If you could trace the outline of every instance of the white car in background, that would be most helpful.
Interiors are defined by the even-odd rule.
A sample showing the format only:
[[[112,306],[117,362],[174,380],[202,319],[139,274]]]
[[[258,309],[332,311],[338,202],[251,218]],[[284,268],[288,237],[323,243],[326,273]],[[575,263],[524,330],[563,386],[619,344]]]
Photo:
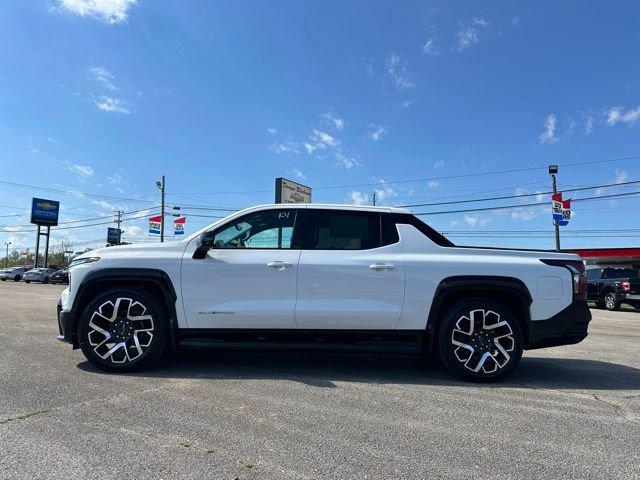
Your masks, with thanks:
[[[9,280],[20,281],[22,278],[25,272],[29,270],[29,268],[23,267],[11,267],[0,270],[0,280],[2,281]]]
[[[23,279],[26,283],[37,282],[45,283],[45,284],[49,283],[52,273],[53,275],[54,270],[50,268],[35,268],[24,272]]]
[[[437,352],[454,374],[473,381],[495,381],[508,375],[519,363],[523,350],[576,343],[585,338],[591,315],[586,303],[586,280],[583,264],[577,255],[548,252],[456,246],[405,209],[307,204],[295,205],[278,204],[255,207],[235,213],[180,241],[151,245],[130,245],[98,249],[75,258],[69,267],[70,285],[62,294],[58,307],[59,338],[82,350],[89,361],[103,370],[123,372],[141,368],[160,358],[167,348],[190,348],[378,352],[412,354]]]

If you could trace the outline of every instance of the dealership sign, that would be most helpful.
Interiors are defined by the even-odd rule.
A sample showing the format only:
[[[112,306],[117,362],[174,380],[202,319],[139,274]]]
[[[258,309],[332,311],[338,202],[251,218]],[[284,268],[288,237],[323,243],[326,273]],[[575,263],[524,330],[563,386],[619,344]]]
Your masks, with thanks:
[[[149,218],[149,234],[160,234],[161,232],[161,228],[162,222],[163,220],[162,215],[158,215]]]
[[[117,228],[110,227],[108,228],[107,239],[107,243],[111,245],[119,245],[121,241],[121,230]]]
[[[174,235],[184,235],[184,229],[186,221],[186,217],[181,217],[174,220]]]
[[[567,226],[571,217],[571,199],[566,199],[566,200],[562,198],[562,193],[560,192],[552,195],[552,211],[553,219],[556,224],[560,226]]]
[[[37,198],[32,198],[31,223],[34,224],[44,226],[54,226],[58,225],[59,207],[59,201],[48,200]]]
[[[280,177],[276,179],[275,203],[311,203],[311,188],[307,186]]]

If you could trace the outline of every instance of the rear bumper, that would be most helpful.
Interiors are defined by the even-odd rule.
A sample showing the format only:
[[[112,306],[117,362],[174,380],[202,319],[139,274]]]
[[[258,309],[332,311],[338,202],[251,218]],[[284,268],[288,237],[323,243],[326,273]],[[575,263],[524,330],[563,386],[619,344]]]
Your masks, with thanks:
[[[624,300],[636,300],[640,301],[640,294],[626,294],[622,296]]]
[[[573,303],[563,310],[549,319],[533,321],[529,322],[529,340],[526,349],[533,349],[564,345],[576,344],[583,340],[588,334],[588,325],[592,318],[586,300],[574,300]]]
[[[73,331],[73,317],[71,312],[62,310],[62,306],[61,301],[58,301],[57,310],[57,318],[59,331],[58,340],[69,343],[74,345],[75,348],[77,342],[75,341]]]

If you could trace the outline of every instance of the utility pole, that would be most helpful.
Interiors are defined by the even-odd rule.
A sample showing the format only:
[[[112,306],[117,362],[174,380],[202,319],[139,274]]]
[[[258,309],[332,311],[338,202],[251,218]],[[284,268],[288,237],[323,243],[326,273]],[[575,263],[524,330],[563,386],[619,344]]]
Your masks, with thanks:
[[[157,180],[156,185],[161,191],[161,216],[160,237],[160,242],[164,242],[164,238],[165,216],[165,177],[163,174],[161,182]]]
[[[374,192],[372,197],[373,201],[373,206],[376,206],[376,192]]]
[[[549,165],[549,174],[551,175],[552,183],[552,189],[554,196],[557,192],[556,176],[558,172],[558,165]],[[554,227],[555,241],[556,251],[560,252],[560,235],[558,222],[555,220],[553,220]]]
[[[8,268],[8,255],[9,245],[11,245],[11,243],[12,242],[8,241],[6,242],[5,243],[6,249],[5,264],[5,268]]]
[[[121,217],[124,212],[121,210],[117,210],[116,215],[117,215],[116,220],[118,232],[118,239],[116,245],[120,245],[121,241],[121,234],[122,232],[121,227],[121,223],[122,219]]]

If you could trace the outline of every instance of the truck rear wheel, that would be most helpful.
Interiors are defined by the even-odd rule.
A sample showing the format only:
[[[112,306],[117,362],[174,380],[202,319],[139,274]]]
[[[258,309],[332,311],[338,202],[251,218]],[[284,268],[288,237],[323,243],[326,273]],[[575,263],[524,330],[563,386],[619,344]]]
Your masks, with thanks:
[[[605,295],[604,300],[604,305],[607,310],[612,311],[618,310],[620,305],[618,301],[615,293],[611,292],[610,292]]]
[[[510,311],[497,301],[479,298],[460,302],[449,309],[442,319],[438,333],[439,354],[443,362],[454,374],[463,379],[478,382],[495,382],[507,376],[517,367],[523,353],[523,336],[519,323]]]
[[[166,347],[168,335],[168,322],[166,313],[154,296],[142,289],[137,288],[125,289],[119,288],[110,290],[99,296],[88,305],[79,320],[78,337],[81,349],[88,360],[99,369],[114,372],[125,372],[138,370],[151,364],[161,356]]]

